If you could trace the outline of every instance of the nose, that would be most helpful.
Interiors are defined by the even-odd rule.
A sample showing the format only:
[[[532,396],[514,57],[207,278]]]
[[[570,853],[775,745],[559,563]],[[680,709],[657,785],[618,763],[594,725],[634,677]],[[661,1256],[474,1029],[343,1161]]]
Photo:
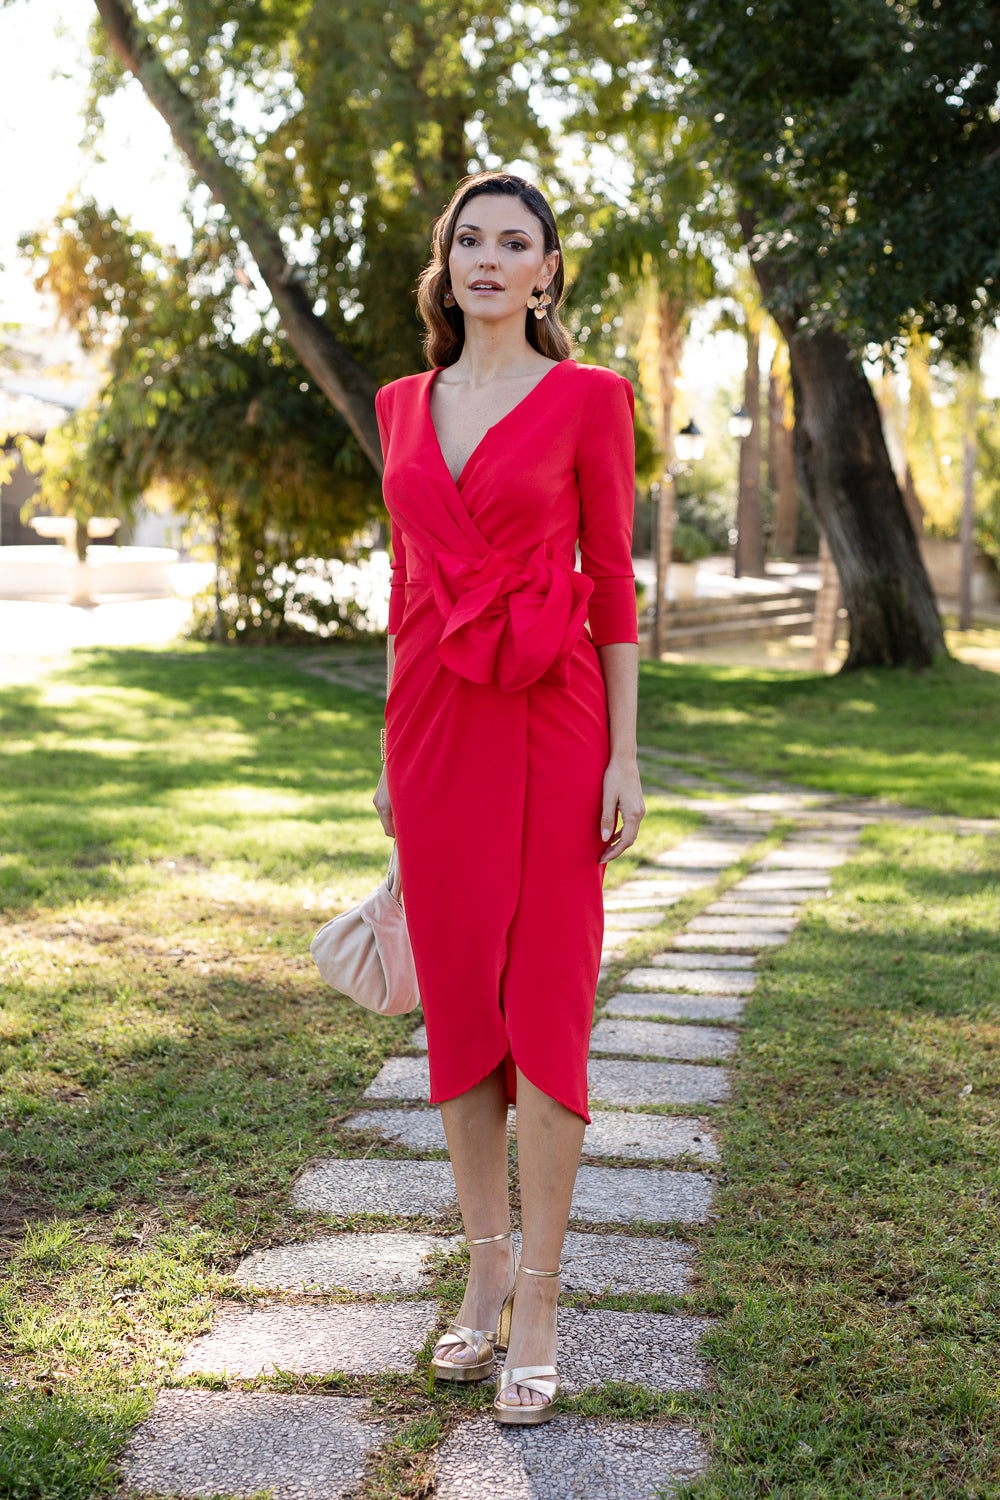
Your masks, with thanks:
[[[479,263],[482,268],[495,266],[497,262],[495,256],[491,255],[485,248],[482,248]]]

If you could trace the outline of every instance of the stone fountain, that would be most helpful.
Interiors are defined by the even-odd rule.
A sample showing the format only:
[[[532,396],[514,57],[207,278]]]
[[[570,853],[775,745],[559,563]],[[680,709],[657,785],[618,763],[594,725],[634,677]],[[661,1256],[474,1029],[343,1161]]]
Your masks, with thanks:
[[[86,545],[83,560],[79,555],[76,519],[69,517],[35,517],[29,524],[40,536],[63,541],[60,548],[42,545],[0,547],[0,598],[58,601],[86,607],[112,600],[170,597],[174,592],[169,572],[180,556],[175,549],[159,547],[109,546]],[[87,538],[96,540],[112,536],[121,524],[117,518],[90,518],[87,523]]]

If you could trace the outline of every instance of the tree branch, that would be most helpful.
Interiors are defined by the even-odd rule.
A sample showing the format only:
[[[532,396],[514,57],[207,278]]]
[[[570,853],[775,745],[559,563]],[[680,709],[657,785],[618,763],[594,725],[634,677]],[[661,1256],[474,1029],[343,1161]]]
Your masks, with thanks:
[[[179,150],[227,213],[248,248],[269,291],[290,345],[332,405],[342,414],[378,473],[383,465],[374,408],[376,384],[370,375],[356,362],[314,310],[306,290],[296,278],[296,268],[286,260],[281,241],[252,190],[234,167],[227,163],[208,137],[206,122],[199,109],[177,83],[150,42],[138,32],[136,20],[126,0],[94,0],[112,47],[125,68],[137,78],[149,99],[165,121]]]

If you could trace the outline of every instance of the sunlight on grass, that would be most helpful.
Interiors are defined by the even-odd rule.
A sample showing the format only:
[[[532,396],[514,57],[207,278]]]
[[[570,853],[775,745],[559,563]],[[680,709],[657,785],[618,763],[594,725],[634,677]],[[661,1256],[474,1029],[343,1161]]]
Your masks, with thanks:
[[[309,1159],[360,1151],[342,1125],[385,1057],[405,1051],[419,1017],[373,1018],[319,982],[307,946],[319,922],[367,892],[384,874],[388,848],[370,801],[378,775],[379,702],[307,676],[275,653],[194,649],[81,653],[54,678],[0,692],[4,732],[31,752],[7,757],[0,793],[0,1063],[5,1277],[0,1286],[0,1323],[7,1331],[0,1390],[0,1495],[85,1500],[111,1491],[121,1447],[192,1337],[208,1328],[219,1300],[257,1301],[231,1274],[247,1250],[377,1223],[291,1212],[289,1187]],[[588,1393],[579,1408],[600,1417],[712,1419],[717,1469],[687,1492],[712,1500],[778,1495],[989,1495],[996,1486],[996,1235],[1000,1020],[996,841],[901,827],[869,833],[860,861],[838,875],[838,894],[812,908],[787,948],[768,956],[746,1020],[725,1149],[726,1195],[700,1237],[702,1280],[683,1310],[712,1316],[716,1389],[692,1396],[610,1385]],[[919,679],[891,674],[845,678],[644,665],[641,739],[726,780],[726,768],[978,813],[996,805],[1000,695],[987,675],[961,666]],[[393,1403],[416,1453],[435,1440],[441,1418],[419,1375],[336,1378],[321,1388]],[[609,891],[700,823],[700,814],[652,794],[638,845],[606,871]],[[633,946],[661,944],[699,903],[691,896]],[[456,1295],[462,1270],[451,1256],[420,1295]],[[470,1413],[489,1401],[483,1392],[462,1394]],[[399,1154],[373,1137],[365,1154]]]
[[[1000,676],[950,661],[924,673],[866,672],[830,677],[804,673],[724,667],[691,667],[649,662],[642,665],[640,681],[640,740],[667,752],[695,754],[722,765],[729,761],[748,771],[844,794],[887,798],[942,812],[994,817],[1000,809]]]

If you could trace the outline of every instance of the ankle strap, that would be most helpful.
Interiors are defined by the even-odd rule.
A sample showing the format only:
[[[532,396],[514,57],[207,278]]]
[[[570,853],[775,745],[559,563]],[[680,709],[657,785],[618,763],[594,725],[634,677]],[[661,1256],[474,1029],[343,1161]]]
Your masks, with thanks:
[[[511,1231],[509,1230],[499,1234],[492,1236],[480,1238],[467,1238],[467,1243],[471,1246],[492,1243],[511,1239]]]
[[[532,1270],[521,1263],[519,1270],[524,1274],[537,1277],[558,1277],[561,1273],[562,1268],[561,1264],[555,1271],[548,1271]]]

